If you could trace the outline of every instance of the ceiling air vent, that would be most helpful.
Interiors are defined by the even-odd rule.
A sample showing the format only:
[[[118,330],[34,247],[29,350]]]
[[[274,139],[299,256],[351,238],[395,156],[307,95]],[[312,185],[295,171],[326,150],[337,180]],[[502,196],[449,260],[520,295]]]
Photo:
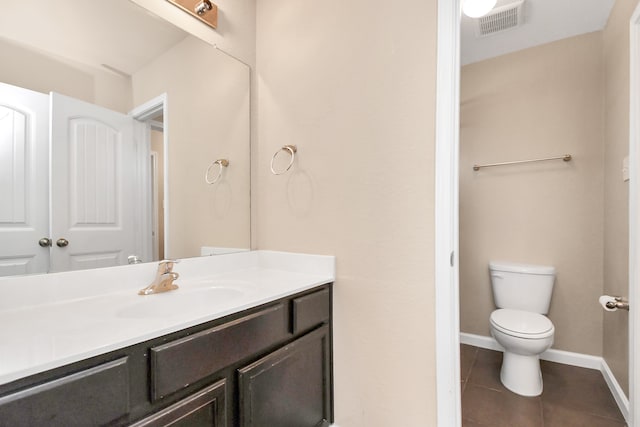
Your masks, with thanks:
[[[524,0],[522,0],[495,8],[489,14],[477,19],[477,36],[482,37],[502,32],[522,25],[523,21],[523,8]]]

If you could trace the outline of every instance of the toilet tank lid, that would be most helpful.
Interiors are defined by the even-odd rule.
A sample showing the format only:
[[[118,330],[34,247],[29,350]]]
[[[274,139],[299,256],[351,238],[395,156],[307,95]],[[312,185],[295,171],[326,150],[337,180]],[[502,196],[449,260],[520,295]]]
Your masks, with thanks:
[[[555,267],[551,266],[534,265],[530,264],[516,263],[497,261],[489,261],[489,269],[492,271],[498,271],[531,274],[548,275],[552,275],[556,273]]]

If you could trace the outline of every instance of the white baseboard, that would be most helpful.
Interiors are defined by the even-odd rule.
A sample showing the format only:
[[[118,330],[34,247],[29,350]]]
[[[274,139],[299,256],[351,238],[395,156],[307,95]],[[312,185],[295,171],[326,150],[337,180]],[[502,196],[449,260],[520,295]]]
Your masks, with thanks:
[[[503,347],[499,345],[493,337],[484,336],[473,334],[466,333],[460,332],[460,344],[466,344],[481,348],[493,350],[498,351],[504,351]]]
[[[604,359],[602,359],[601,371],[618,406],[628,425],[631,425],[631,421],[629,417],[630,413],[629,400],[620,386],[613,373]]]
[[[601,370],[602,363],[603,359],[601,357],[565,351],[561,350],[550,349],[540,355],[540,359],[584,368]],[[504,349],[491,337],[465,333],[460,333],[460,342],[482,348],[500,351]]]
[[[540,359],[548,361],[597,370],[601,371],[608,386],[624,418],[629,422],[629,401],[609,367],[605,360],[601,357],[554,349],[550,349],[540,355]],[[481,348],[499,351],[504,350],[496,341],[493,337],[484,336],[460,332],[460,344],[466,344]]]

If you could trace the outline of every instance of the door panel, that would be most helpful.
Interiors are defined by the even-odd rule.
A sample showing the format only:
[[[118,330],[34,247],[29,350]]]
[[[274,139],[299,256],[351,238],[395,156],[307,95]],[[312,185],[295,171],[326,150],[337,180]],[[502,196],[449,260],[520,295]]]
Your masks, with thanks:
[[[137,184],[136,165],[136,149],[133,131],[133,119],[129,116],[58,94],[51,93],[51,103],[52,175],[52,214],[55,219],[52,225],[52,237],[54,241],[51,262],[51,271],[61,271],[127,264],[127,256],[140,253],[136,245],[136,215],[141,215],[141,209],[134,196]],[[61,237],[70,243],[65,247],[56,247],[55,243]]]
[[[71,224],[76,227],[81,226],[97,226],[102,228],[119,226],[117,201],[118,189],[118,164],[116,160],[119,148],[118,143],[119,135],[118,131],[100,122],[83,118],[76,119],[72,118],[69,122],[70,133],[69,144],[70,161],[69,165],[70,181],[70,190],[69,195]]]
[[[325,325],[238,371],[240,422],[240,427],[315,427],[329,425],[328,420],[332,420],[331,397],[331,387],[332,376],[331,372],[329,327]]]
[[[48,203],[48,136],[49,104],[47,95],[5,84],[0,83],[0,192],[2,199],[0,206],[0,276],[20,274],[43,273],[47,271],[49,260],[49,248],[37,245],[40,238],[48,237],[49,208]]]

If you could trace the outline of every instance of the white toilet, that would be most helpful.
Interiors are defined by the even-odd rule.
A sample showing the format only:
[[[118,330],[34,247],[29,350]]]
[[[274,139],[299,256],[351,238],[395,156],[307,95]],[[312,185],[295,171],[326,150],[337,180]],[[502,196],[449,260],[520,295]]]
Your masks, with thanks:
[[[544,314],[548,313],[555,277],[555,268],[550,266],[542,266],[497,262],[490,262],[489,267],[494,299],[497,309],[491,313],[490,320],[491,334],[504,349],[503,361],[501,371],[501,381],[505,387],[515,393],[525,396],[537,396],[542,393],[543,385],[539,359],[539,355],[551,347],[554,336],[554,325]]]

